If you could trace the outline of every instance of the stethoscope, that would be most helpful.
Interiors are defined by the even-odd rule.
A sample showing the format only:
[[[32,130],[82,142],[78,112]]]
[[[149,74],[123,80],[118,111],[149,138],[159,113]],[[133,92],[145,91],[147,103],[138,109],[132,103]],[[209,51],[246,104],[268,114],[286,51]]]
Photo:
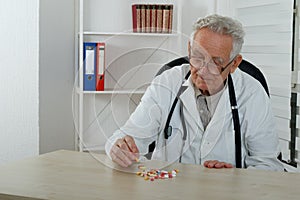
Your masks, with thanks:
[[[232,78],[230,74],[229,74],[227,80],[228,78],[228,84],[230,101],[233,120],[235,136],[235,155],[236,165],[237,169],[242,167],[241,145],[241,141],[240,124],[239,120],[238,109],[235,94]],[[166,160],[168,160],[167,157],[167,142],[168,138],[172,135],[172,127],[170,124],[171,119],[175,108],[180,96],[185,90],[188,87],[182,84],[186,81],[187,81],[188,77],[189,77],[191,72],[189,71],[186,75],[176,96],[174,100],[170,111],[167,118],[166,124],[164,128],[164,134],[165,152]],[[185,120],[184,121],[183,105],[184,104],[180,103],[180,119],[182,124],[183,130],[182,143],[180,153],[179,160],[180,164],[182,160],[183,150],[186,142],[187,134],[187,130]]]
[[[170,111],[168,115],[166,124],[164,130],[164,135],[165,151],[166,161],[167,159],[167,142],[168,138],[172,135],[172,127],[170,124],[171,119],[175,108],[181,94],[186,90],[188,86],[182,84],[187,80],[190,75],[191,72],[189,71],[186,75],[180,87],[174,100]],[[184,104],[180,103],[180,119],[182,124],[183,130],[182,143],[180,151],[179,162],[180,163],[181,163],[183,152],[187,136],[187,131],[186,124],[184,118],[183,105]]]

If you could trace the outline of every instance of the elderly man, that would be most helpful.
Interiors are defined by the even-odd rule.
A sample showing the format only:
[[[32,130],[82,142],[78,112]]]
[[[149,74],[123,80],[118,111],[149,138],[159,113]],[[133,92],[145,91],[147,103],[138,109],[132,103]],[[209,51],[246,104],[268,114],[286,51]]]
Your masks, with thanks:
[[[278,141],[270,101],[263,88],[258,81],[249,75],[239,70],[238,67],[242,60],[240,53],[244,39],[244,31],[240,23],[230,18],[217,15],[210,15],[197,21],[194,25],[194,30],[188,45],[188,51],[190,64],[175,67],[166,71],[154,79],[142,98],[141,102],[124,126],[117,130],[111,138],[106,142],[106,151],[113,161],[124,167],[130,166],[138,154],[145,154],[151,141],[156,141],[156,146],[151,158],[173,162],[177,162],[197,164],[202,164],[209,168],[230,168],[235,167],[236,160],[235,155],[235,135],[228,91],[228,77],[230,76],[234,85],[236,99],[239,110],[241,137],[241,159],[242,167],[259,169],[283,171],[283,166],[277,159],[279,152]],[[168,139],[165,138],[164,131],[168,114],[177,95],[179,100],[170,122]],[[191,76],[186,79],[184,78],[190,69]]]

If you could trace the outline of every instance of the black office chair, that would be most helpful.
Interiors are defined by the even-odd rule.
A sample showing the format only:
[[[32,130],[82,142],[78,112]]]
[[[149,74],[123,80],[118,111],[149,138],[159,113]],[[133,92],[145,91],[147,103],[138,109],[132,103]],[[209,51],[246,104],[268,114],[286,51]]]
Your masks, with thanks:
[[[269,93],[268,86],[265,78],[261,71],[259,69],[249,62],[245,60],[242,60],[242,61],[238,67],[244,72],[247,73],[259,81],[263,87],[268,96],[270,96]],[[189,62],[189,60],[187,56],[185,57],[181,57],[174,60],[166,64],[157,72],[156,76],[160,75],[162,73],[166,70],[170,69],[175,66],[178,66],[184,64],[188,64]],[[154,140],[148,147],[148,152],[145,156],[149,159],[150,159],[154,150],[156,145]],[[235,126],[235,128],[240,129],[239,126],[238,113],[233,113],[237,115],[232,117],[237,118],[237,122],[236,120],[234,120]],[[282,161],[281,157],[281,153],[278,157],[278,159]],[[234,94],[234,98],[235,100],[235,96]],[[174,112],[172,111],[171,111],[172,113]]]

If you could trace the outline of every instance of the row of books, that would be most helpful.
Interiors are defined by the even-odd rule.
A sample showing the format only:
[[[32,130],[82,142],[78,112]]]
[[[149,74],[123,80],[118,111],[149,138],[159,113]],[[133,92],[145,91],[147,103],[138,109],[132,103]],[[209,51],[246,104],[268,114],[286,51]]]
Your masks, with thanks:
[[[173,5],[171,4],[133,4],[132,7],[132,16],[133,28],[133,32],[152,33],[170,33],[172,32],[173,10]]]
[[[105,43],[100,42],[96,43],[92,42],[84,42],[83,48],[83,60],[84,58],[83,65],[83,90],[88,91],[102,91],[104,90],[104,86],[105,64]]]

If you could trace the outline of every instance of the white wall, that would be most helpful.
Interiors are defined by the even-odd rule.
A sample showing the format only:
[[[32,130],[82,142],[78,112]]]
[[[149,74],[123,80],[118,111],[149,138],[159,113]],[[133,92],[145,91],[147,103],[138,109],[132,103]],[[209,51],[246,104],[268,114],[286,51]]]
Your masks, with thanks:
[[[265,75],[269,88],[273,111],[276,122],[276,132],[278,133],[280,140],[280,145],[283,159],[287,161],[290,159],[291,128],[290,130],[291,112],[290,102],[291,100],[291,83],[292,53],[292,42],[293,28],[292,24],[293,20],[293,0],[258,0],[254,1],[240,0],[232,0],[232,5],[235,5],[234,16],[242,22],[246,33],[244,45],[242,51],[243,58],[255,64]]]
[[[18,159],[30,156],[37,155],[39,151],[38,108],[39,104],[38,95],[38,74],[39,70],[38,65],[39,39],[38,26],[39,12],[38,14],[39,4],[39,0],[0,0],[0,39],[1,43],[0,50],[0,81],[1,79],[0,89],[0,163]]]
[[[74,61],[75,31],[74,0],[42,0],[40,3],[40,70],[39,76],[41,80],[39,82],[40,86],[39,90],[40,94],[40,113],[39,117],[40,127],[40,153],[44,153],[60,149],[65,149],[74,150],[75,146],[75,142],[72,109],[72,92],[74,81]]]
[[[182,42],[183,40],[182,49],[182,53],[183,55],[187,55],[187,46],[188,40],[192,31],[192,26],[193,24],[198,18],[203,17],[207,15],[212,14],[216,12],[216,0],[200,0],[202,1],[196,0],[182,0]]]

